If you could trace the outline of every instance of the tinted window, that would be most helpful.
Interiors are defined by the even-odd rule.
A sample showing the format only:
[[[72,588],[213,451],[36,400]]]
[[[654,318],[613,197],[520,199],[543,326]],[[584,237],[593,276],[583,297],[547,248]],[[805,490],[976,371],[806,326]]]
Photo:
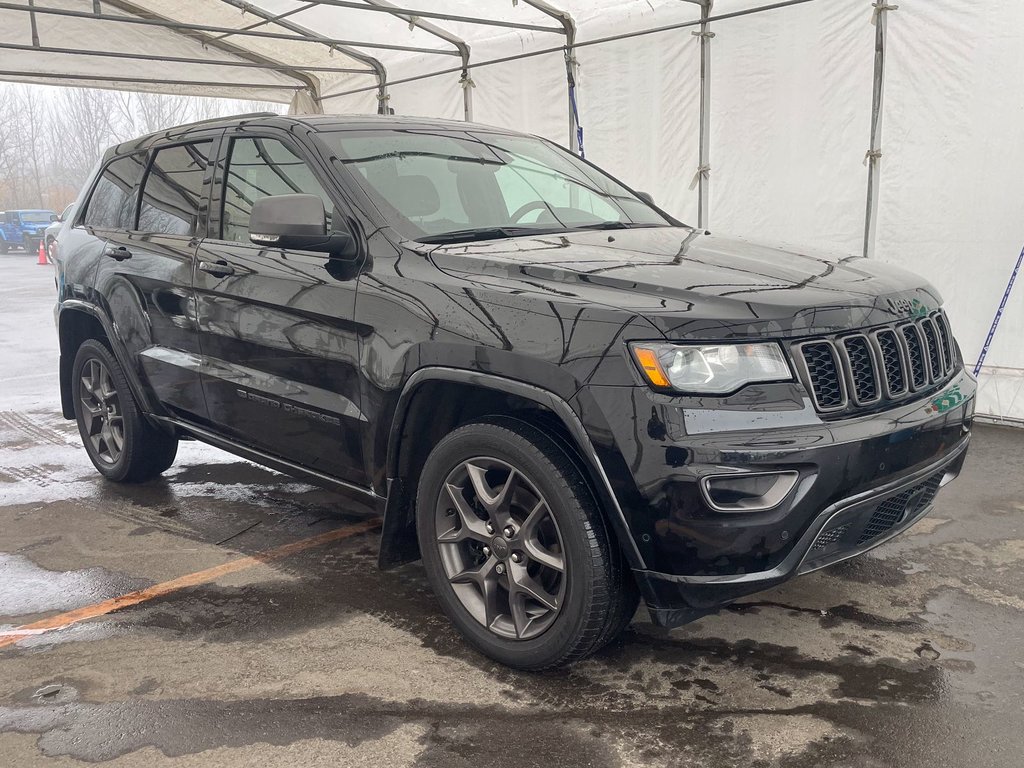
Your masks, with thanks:
[[[162,148],[157,151],[143,185],[139,218],[138,231],[189,236],[196,233],[203,204],[203,182],[212,146],[211,140],[195,143]]]
[[[226,178],[226,185],[222,215],[222,239],[241,242],[249,242],[248,225],[253,202],[261,197],[300,193],[317,195],[323,200],[329,229],[333,210],[333,203],[306,163],[279,140],[265,138],[233,139]]]
[[[142,152],[116,159],[110,163],[102,173],[87,204],[84,222],[88,226],[100,229],[126,229],[130,224],[133,212],[133,190],[142,173],[145,157]]]

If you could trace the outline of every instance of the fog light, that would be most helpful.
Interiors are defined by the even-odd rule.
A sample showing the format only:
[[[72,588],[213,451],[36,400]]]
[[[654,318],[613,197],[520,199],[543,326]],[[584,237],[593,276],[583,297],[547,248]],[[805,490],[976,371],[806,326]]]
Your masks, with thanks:
[[[779,472],[765,472],[741,473],[707,476],[701,479],[700,486],[706,501],[715,510],[729,512],[743,512],[764,511],[779,505],[786,497],[797,482],[798,475],[797,471],[783,471]]]

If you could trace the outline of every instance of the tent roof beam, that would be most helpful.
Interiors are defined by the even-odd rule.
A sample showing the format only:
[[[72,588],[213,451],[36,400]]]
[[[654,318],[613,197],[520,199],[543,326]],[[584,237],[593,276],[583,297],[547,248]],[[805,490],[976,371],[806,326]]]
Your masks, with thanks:
[[[359,74],[374,74],[374,70],[365,68],[320,66],[297,66],[268,62],[246,61],[232,61],[194,57],[171,57],[153,54],[138,54],[123,52],[80,49],[46,46],[37,46],[22,44],[0,43],[0,50],[31,51],[62,55],[73,55],[148,61],[260,69],[290,73],[299,70],[306,72],[325,72]]]
[[[226,85],[232,88],[249,89],[302,91],[306,89],[305,85],[272,84],[264,83],[212,83],[207,80],[188,80],[122,76],[113,77],[96,75],[62,73],[45,73],[29,71],[0,70],[0,78],[24,79],[48,79],[82,81],[93,85],[93,87],[110,89],[116,83],[150,84],[157,85],[174,85],[194,87],[209,87],[213,89]]]
[[[401,7],[394,7],[370,6],[350,0],[309,0],[311,4],[351,9],[363,11],[381,12],[414,17],[421,19],[432,19],[531,31],[561,33],[563,29],[555,27],[535,24],[467,16],[446,13]]]
[[[458,56],[459,52],[367,41],[357,41],[296,34],[249,29],[239,29],[150,18],[143,18],[105,14],[48,7],[32,6],[6,2],[0,2],[0,10],[7,10],[64,17],[77,18],[166,28],[175,31],[190,31],[219,34],[224,33],[232,35],[318,43],[339,46],[352,46],[435,55],[445,55]],[[246,6],[244,10],[256,13],[256,8],[240,3],[238,7]],[[283,27],[287,24],[283,21],[275,22]]]

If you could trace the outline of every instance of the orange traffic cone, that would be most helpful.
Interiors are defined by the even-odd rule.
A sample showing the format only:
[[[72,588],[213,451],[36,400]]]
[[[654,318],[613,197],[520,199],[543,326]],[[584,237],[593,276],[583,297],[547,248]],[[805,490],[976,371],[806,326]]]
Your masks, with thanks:
[[[49,263],[46,252],[45,243],[42,239],[39,244],[38,254],[38,258],[37,265],[47,265]]]

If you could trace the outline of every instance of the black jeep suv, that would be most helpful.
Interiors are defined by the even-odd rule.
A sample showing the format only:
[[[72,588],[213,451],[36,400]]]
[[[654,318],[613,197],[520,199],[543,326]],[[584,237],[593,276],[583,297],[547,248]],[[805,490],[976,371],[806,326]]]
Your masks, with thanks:
[[[402,118],[252,115],[186,126],[109,149],[57,241],[60,380],[64,416],[76,419],[92,462],[111,481],[143,481],[170,467],[180,438],[196,438],[377,505],[384,517],[379,563],[386,568],[421,558],[442,608],[474,647],[507,665],[536,670],[581,658],[609,642],[629,623],[642,596],[656,624],[674,626],[714,611],[731,600],[866,551],[914,524],[963,465],[976,392],[933,287],[911,273],[862,258],[829,259],[726,239],[684,225],[600,170],[548,141],[477,124]]]

